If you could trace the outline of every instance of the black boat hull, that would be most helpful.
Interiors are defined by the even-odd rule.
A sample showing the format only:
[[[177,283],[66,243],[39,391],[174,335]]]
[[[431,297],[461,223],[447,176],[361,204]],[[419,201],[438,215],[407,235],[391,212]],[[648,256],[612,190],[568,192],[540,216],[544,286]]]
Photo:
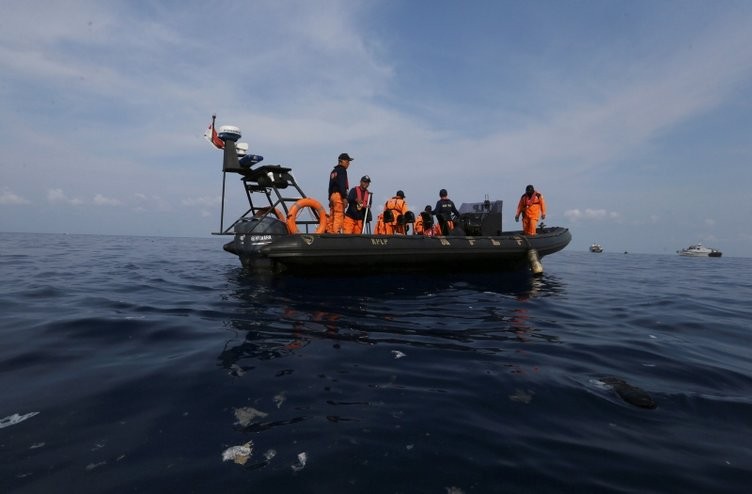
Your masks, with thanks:
[[[540,258],[564,249],[572,239],[568,228],[542,228],[536,236],[527,236],[518,231],[494,236],[451,236],[427,237],[415,235],[357,235],[303,234],[272,236],[265,245],[247,244],[238,238],[226,245],[224,249],[239,256],[244,266],[271,268],[276,271],[341,273],[348,272],[427,271],[516,271],[530,268],[529,251],[534,250]]]

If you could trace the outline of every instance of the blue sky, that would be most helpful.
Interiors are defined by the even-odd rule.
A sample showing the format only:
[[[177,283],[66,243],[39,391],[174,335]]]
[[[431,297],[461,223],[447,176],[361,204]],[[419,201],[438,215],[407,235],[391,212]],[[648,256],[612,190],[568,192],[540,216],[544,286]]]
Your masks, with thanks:
[[[205,236],[218,229],[222,181],[221,154],[201,137],[215,112],[218,124],[239,125],[251,152],[265,156],[265,162],[289,165],[306,194],[325,202],[327,176],[341,151],[356,158],[350,169],[351,183],[367,173],[377,202],[383,202],[401,188],[414,212],[435,203],[442,187],[457,204],[490,198],[505,200],[504,229],[514,229],[513,209],[528,182],[542,192],[550,206],[546,224],[570,227],[574,237],[569,249],[584,250],[594,241],[610,252],[671,253],[698,240],[731,256],[752,256],[750,188],[752,179],[752,1],[659,1],[261,1],[61,2],[32,0],[5,4],[0,30],[0,231]],[[244,197],[236,175],[228,179],[228,215],[243,213]]]

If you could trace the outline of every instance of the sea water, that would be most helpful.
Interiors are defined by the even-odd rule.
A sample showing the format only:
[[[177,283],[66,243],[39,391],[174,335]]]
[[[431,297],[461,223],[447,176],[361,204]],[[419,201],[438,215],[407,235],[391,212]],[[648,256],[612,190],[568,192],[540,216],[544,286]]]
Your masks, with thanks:
[[[544,274],[416,274],[351,277],[254,276],[243,271],[237,258],[220,249],[227,238],[162,238],[2,233],[0,243],[0,493],[201,492],[378,493],[747,492],[752,482],[752,259],[579,252],[569,249],[542,259]],[[655,400],[654,409],[639,407],[622,397],[610,383],[616,378]]]

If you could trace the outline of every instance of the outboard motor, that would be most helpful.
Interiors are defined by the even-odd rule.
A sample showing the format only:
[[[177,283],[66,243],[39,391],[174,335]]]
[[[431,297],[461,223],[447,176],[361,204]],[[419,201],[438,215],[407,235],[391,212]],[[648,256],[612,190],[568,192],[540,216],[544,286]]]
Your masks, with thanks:
[[[228,251],[241,257],[245,256],[250,257],[257,256],[262,247],[269,244],[277,237],[289,235],[286,224],[279,219],[272,213],[262,213],[251,217],[242,218],[234,227],[235,236],[234,240],[224,245],[224,250]]]

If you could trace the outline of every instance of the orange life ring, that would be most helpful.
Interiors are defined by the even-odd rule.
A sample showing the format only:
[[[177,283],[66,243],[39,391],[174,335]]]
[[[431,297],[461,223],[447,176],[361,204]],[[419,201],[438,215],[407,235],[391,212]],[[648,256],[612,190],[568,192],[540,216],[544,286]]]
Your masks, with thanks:
[[[327,215],[326,211],[323,207],[317,200],[310,198],[304,198],[295,202],[289,211],[286,223],[288,231],[292,234],[299,233],[296,220],[298,212],[304,207],[308,207],[316,211],[319,217],[319,225],[315,232],[316,234],[325,233],[327,226]]]

